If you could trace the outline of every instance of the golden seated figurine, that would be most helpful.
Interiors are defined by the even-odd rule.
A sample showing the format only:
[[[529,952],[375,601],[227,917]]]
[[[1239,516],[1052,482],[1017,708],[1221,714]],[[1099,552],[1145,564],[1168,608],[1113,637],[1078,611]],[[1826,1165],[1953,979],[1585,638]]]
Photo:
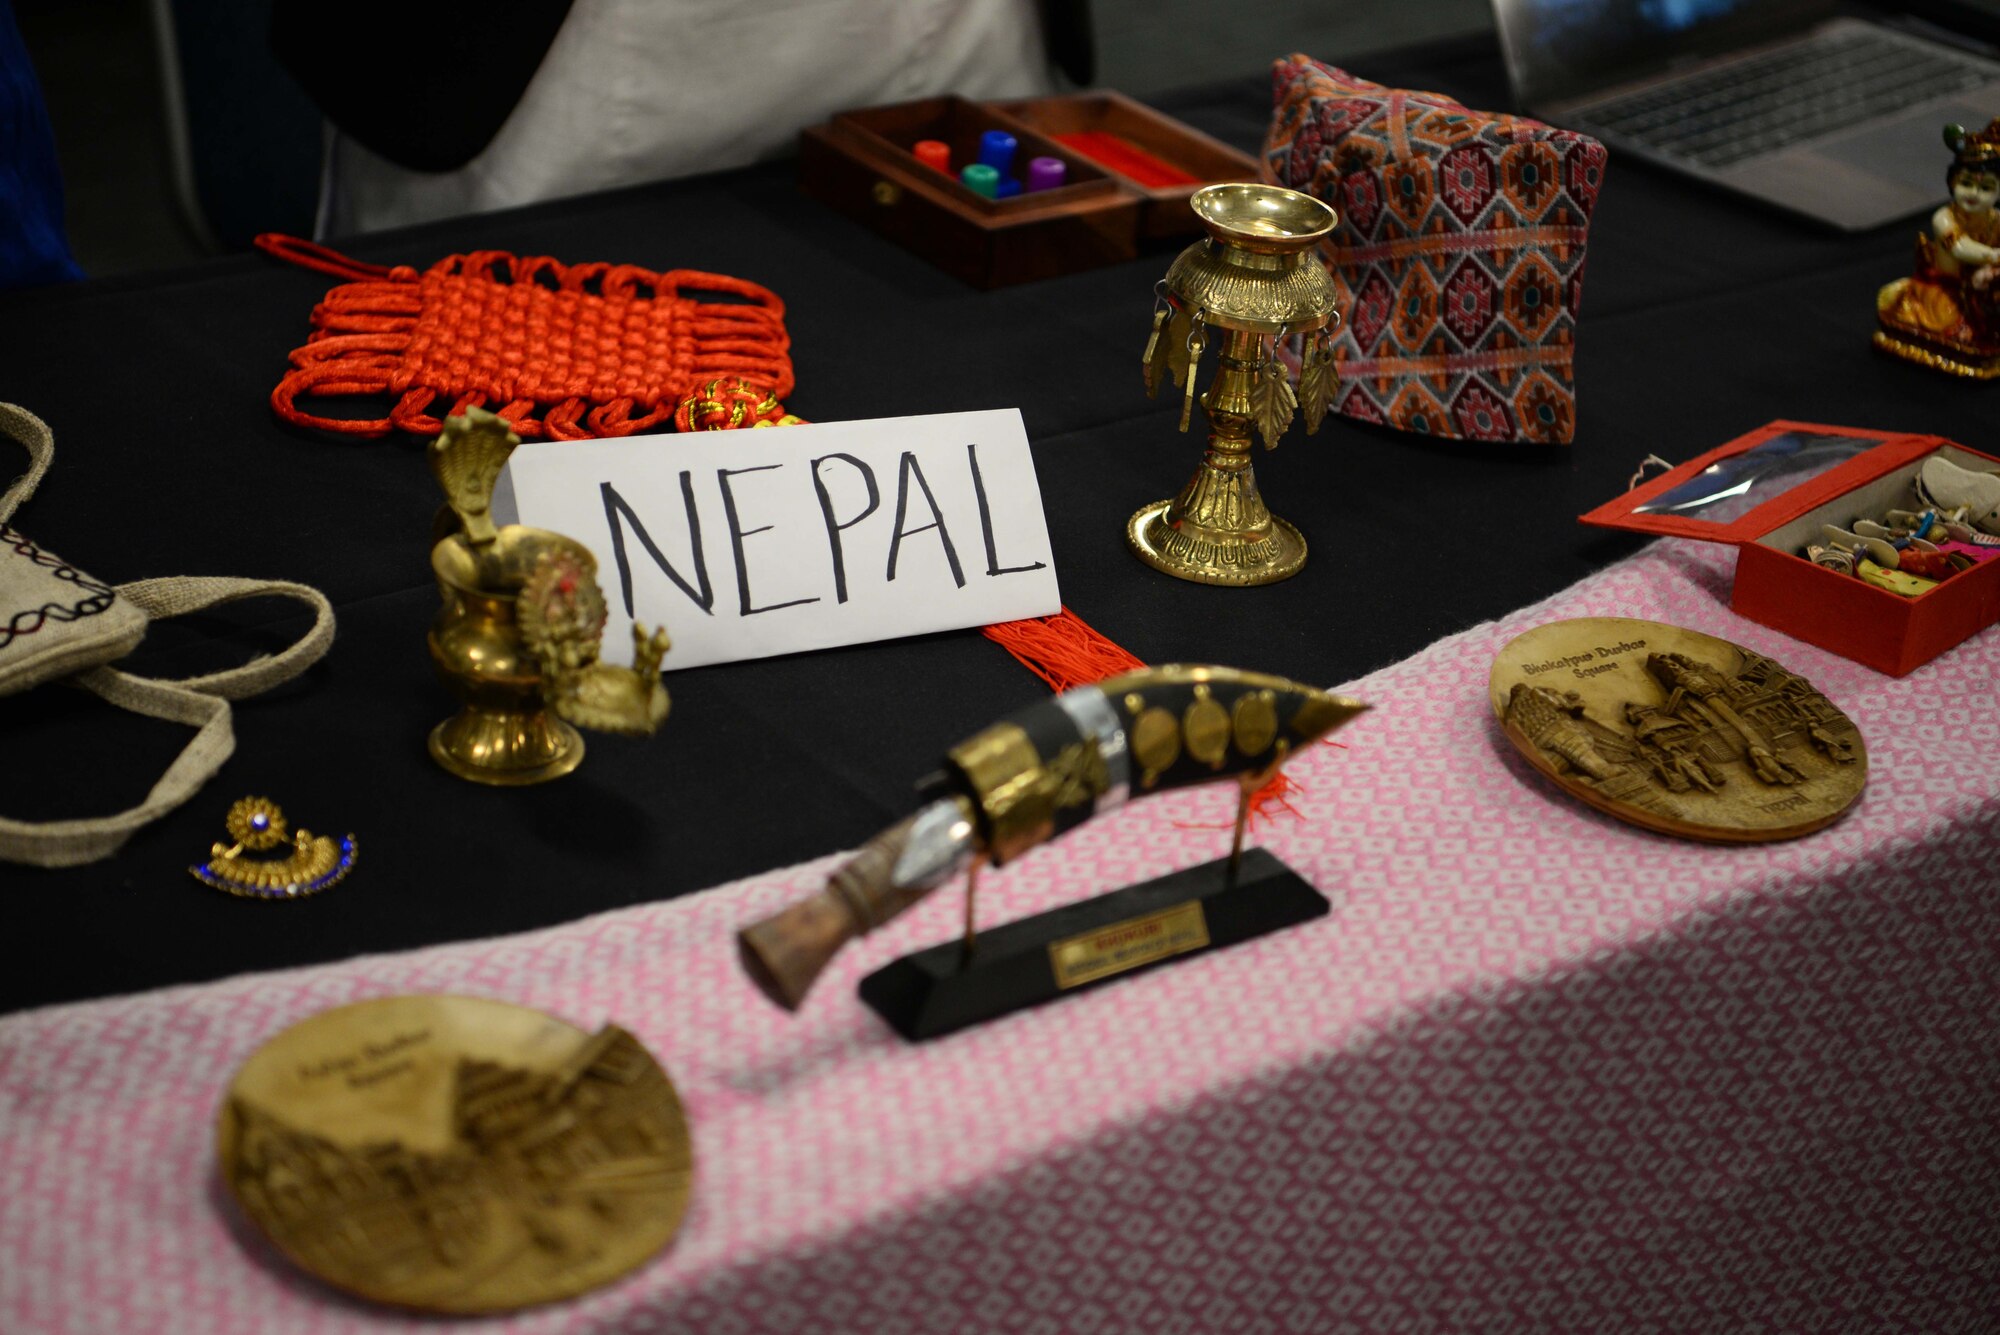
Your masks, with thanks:
[[[1983,131],[1968,134],[1961,125],[1947,125],[1943,137],[1955,156],[1946,176],[1952,199],[1933,214],[1931,236],[1918,235],[1914,274],[1885,285],[1878,294],[1878,327],[1873,342],[1884,351],[1948,373],[1985,380],[2000,376],[2000,292],[1994,285],[2000,274],[2000,133],[2000,117]]]

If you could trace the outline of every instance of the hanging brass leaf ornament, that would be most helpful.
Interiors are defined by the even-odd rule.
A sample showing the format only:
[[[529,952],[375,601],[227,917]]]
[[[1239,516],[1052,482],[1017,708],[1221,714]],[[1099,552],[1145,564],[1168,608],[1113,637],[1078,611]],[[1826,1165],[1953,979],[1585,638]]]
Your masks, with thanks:
[[[1292,421],[1297,401],[1283,364],[1274,356],[1264,364],[1252,393],[1252,405],[1254,417],[1266,448],[1275,449],[1279,439]]]
[[[1186,360],[1177,382],[1184,385],[1185,391],[1178,428],[1179,432],[1186,432],[1190,425],[1192,410],[1196,397],[1199,360],[1205,346],[1205,327],[1198,311],[1189,319],[1189,331],[1184,345]]]
[[[1142,362],[1147,395],[1150,399],[1156,397],[1167,371],[1168,360],[1166,342],[1163,335],[1170,311],[1168,306],[1163,303],[1156,307],[1153,318],[1151,332],[1144,351]]]
[[[1332,355],[1332,341],[1329,335],[1321,334],[1306,341],[1300,376],[1299,395],[1305,418],[1307,435],[1316,434],[1332,404],[1338,378],[1338,371]]]
[[[1167,364],[1176,388],[1186,385],[1189,370],[1189,349],[1194,326],[1192,314],[1184,308],[1174,308],[1165,336]]]

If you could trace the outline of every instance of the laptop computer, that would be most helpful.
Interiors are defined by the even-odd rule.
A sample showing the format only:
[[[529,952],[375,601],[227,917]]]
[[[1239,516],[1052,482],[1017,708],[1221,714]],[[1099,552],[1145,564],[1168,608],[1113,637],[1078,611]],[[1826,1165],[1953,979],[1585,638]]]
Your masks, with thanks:
[[[1952,159],[1940,135],[1949,122],[1979,129],[2000,113],[2000,61],[1910,30],[1847,16],[1830,0],[1492,0],[1516,102],[1544,120],[1591,134],[1612,147],[1848,232],[1868,229],[1934,208],[1947,196],[1945,176]]]

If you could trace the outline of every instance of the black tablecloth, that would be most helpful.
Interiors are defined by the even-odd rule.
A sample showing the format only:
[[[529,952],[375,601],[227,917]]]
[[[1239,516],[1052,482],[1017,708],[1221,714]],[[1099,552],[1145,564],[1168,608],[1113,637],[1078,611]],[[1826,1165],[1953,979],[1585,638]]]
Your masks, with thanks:
[[[237,751],[216,782],[106,862],[57,872],[0,865],[8,912],[0,1007],[7,1009],[534,927],[703,887],[854,844],[908,808],[912,783],[948,745],[1045,688],[977,630],[672,674],[673,716],[650,742],[592,737],[580,772],[539,789],[488,791],[446,776],[425,754],[426,731],[451,710],[423,646],[438,600],[426,558],[437,494],[414,439],[355,443],[292,430],[273,417],[267,399],[329,278],[249,255],[168,274],[11,295],[0,302],[0,395],[45,417],[58,439],[55,468],[14,522],[47,548],[112,582],[169,574],[233,574],[309,581],[338,605],[339,637],[326,662],[275,694],[236,706]],[[1820,232],[1634,163],[1614,160],[1593,229],[1578,352],[1579,432],[1570,449],[1443,443],[1339,421],[1258,459],[1266,497],[1307,534],[1313,556],[1301,577],[1263,590],[1209,589],[1155,575],[1124,549],[1125,518],[1185,479],[1200,439],[1174,433],[1174,406],[1144,397],[1137,361],[1170,246],[1127,265],[990,293],[975,292],[799,193],[786,164],[536,206],[357,240],[345,248],[362,260],[423,266],[448,253],[482,248],[728,273],[766,284],[786,300],[799,386],[787,405],[810,421],[1019,406],[1035,450],[1065,602],[1146,661],[1220,661],[1332,685],[1403,657],[1439,637],[1551,593],[1636,546],[1575,524],[1573,517],[1618,492],[1646,454],[1679,461],[1776,416],[1942,434],[1986,446],[1994,392],[1879,357],[1869,346],[1875,288],[1907,269],[1916,221],[1857,239]],[[0,701],[0,814],[42,820],[131,806],[187,738],[185,730],[121,715],[81,692],[45,689]],[[361,863],[347,884],[296,905],[235,901],[189,879],[233,799],[253,792],[279,801],[299,824],[359,835]],[[287,606],[268,601],[156,627],[131,666],[179,676],[274,648],[302,627]],[[1496,51],[1472,41],[1367,62],[1358,73],[1495,107],[1506,102]],[[1269,116],[1267,85],[1249,77],[1162,101],[1164,108],[1224,140],[1254,150]]]

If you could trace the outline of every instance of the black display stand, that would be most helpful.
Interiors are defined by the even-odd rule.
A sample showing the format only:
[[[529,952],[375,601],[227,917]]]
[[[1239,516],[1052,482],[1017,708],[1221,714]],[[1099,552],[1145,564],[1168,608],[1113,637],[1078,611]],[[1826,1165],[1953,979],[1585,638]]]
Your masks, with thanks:
[[[981,932],[971,952],[962,941],[945,943],[899,958],[861,980],[861,998],[907,1040],[927,1040],[1144,969],[1230,945],[1325,915],[1331,906],[1319,892],[1268,851],[1255,847],[1244,853],[1234,886],[1228,883],[1228,860],[1224,858]],[[1163,917],[1171,924],[1155,930],[1184,932],[1197,921],[1205,931],[1206,943],[1119,967],[1094,978],[1060,986],[1050,946],[1089,934],[1136,923],[1149,928]],[[1198,903],[1199,918],[1191,911],[1171,912]]]

